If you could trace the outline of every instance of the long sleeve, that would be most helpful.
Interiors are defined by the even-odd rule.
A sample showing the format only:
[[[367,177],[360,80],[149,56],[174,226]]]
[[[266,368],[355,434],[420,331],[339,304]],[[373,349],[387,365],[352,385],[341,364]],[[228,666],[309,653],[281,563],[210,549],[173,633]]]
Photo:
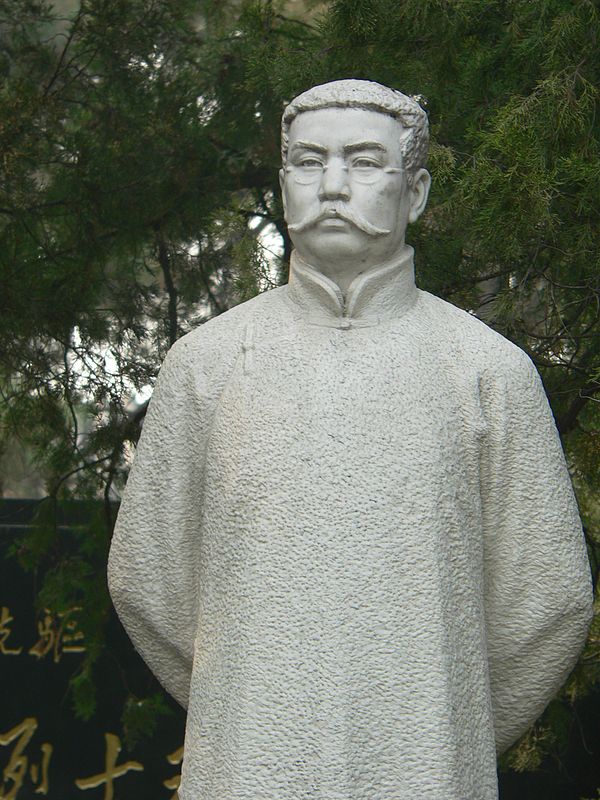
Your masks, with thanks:
[[[502,753],[533,723],[566,680],[584,644],[592,609],[590,570],[578,511],[556,427],[537,371],[525,353],[511,349],[511,363],[495,365],[481,385],[482,406],[489,430],[482,444],[481,480],[484,544],[485,608],[489,670],[497,750]]]
[[[183,706],[187,708],[197,621],[197,577],[200,541],[204,419],[196,406],[195,377],[186,363],[186,345],[180,340],[169,352],[159,373],[118,515],[109,557],[108,574],[109,588],[116,610],[135,647],[164,686]]]

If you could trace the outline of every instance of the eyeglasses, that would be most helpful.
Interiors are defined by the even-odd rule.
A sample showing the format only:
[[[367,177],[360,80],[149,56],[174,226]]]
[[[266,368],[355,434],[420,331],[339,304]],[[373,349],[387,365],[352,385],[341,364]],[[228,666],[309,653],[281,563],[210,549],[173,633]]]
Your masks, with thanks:
[[[386,175],[406,172],[402,168],[385,165],[373,159],[364,156],[351,159],[341,164],[338,168],[347,181],[354,183],[369,184],[375,183]],[[320,183],[332,166],[316,156],[306,156],[286,166],[285,171],[297,184],[307,185]]]

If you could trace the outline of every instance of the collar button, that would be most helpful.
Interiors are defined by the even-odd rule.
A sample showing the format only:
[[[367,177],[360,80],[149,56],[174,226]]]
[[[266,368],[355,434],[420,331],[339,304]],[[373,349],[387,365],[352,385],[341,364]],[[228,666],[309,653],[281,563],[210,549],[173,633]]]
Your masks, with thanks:
[[[351,328],[351,324],[350,320],[346,318],[342,318],[340,321],[339,327],[342,329],[346,330]]]

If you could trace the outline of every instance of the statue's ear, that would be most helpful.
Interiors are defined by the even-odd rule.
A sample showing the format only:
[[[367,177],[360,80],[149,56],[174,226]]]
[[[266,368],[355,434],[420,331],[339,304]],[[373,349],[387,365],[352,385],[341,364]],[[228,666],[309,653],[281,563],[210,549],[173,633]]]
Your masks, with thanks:
[[[426,206],[431,183],[431,177],[427,169],[421,168],[414,173],[412,184],[410,188],[410,201],[409,222],[414,223],[419,218]]]
[[[282,167],[279,171],[279,182],[281,190],[283,208],[284,210],[284,217],[286,212],[286,199],[284,187],[285,185],[285,175],[286,175],[285,171]]]

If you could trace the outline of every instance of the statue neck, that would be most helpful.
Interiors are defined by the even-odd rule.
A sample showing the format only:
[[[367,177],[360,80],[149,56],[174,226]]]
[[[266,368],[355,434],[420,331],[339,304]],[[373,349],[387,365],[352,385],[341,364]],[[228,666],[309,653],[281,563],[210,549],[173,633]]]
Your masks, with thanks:
[[[406,244],[395,260],[360,271],[350,268],[343,273],[349,277],[340,284],[314,266],[306,263],[294,250],[290,264],[289,295],[297,309],[315,323],[342,327],[372,325],[383,320],[397,318],[412,306],[416,299],[418,291],[414,281],[413,248]]]

